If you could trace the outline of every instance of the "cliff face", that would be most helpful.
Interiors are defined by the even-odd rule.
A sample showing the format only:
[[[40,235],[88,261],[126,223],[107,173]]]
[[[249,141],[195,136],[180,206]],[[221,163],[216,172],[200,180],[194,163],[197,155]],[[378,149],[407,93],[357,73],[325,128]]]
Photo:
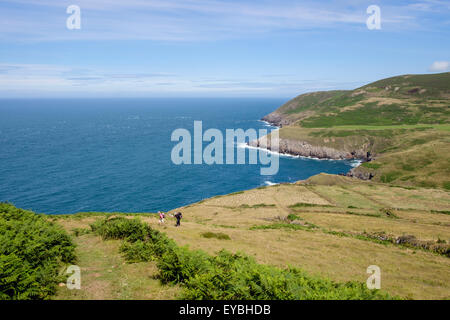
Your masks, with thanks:
[[[315,158],[322,159],[345,160],[356,159],[364,161],[368,161],[367,154],[368,151],[364,149],[357,149],[351,152],[347,151],[339,150],[329,147],[316,145],[312,145],[308,142],[289,139],[281,139],[278,140],[279,146],[279,153],[288,154],[296,156],[310,157]],[[369,172],[363,168],[357,167],[350,170],[345,176],[360,178],[362,180],[370,180],[374,177],[373,173]],[[248,144],[251,146],[272,150],[270,143],[270,139],[253,140]]]
[[[354,177],[363,180],[372,180],[372,179],[374,176],[375,175],[371,172],[369,172],[363,168],[359,167],[357,167],[352,169],[345,175],[349,177]]]
[[[282,153],[298,156],[311,157],[322,159],[331,159],[335,160],[352,159],[365,159],[368,152],[362,149],[353,151],[352,152],[340,150],[326,146],[312,145],[309,142],[289,139],[285,139],[281,138],[279,141],[279,152]],[[271,150],[270,139],[261,139],[259,140],[251,141],[249,144],[250,146],[263,148]]]
[[[262,120],[267,122],[274,126],[281,127],[288,125],[289,125],[294,122],[293,121],[287,118],[278,112],[275,111],[270,114],[263,117]]]

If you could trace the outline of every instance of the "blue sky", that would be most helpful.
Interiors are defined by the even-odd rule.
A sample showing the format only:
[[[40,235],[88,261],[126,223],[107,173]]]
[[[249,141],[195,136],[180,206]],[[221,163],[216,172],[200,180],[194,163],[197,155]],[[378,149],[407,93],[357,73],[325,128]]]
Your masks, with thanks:
[[[438,72],[450,71],[450,1],[432,0],[402,1],[369,1],[347,0],[338,1],[248,0],[236,1],[200,0],[0,0],[0,97],[284,97],[288,98],[310,91],[354,88],[382,78],[402,74]],[[78,5],[81,10],[81,30],[69,30],[66,26],[67,15],[66,10],[69,5]],[[366,25],[367,7],[375,4],[381,9],[381,30],[369,30]]]

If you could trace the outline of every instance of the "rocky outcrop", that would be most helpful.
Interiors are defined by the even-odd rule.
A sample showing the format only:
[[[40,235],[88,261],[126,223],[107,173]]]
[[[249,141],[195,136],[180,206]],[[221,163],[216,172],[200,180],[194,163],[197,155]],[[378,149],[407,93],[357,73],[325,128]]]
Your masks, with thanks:
[[[351,177],[357,178],[363,180],[370,180],[374,177],[373,173],[361,170],[359,169],[361,168],[357,167],[352,169],[346,174],[346,176]]]
[[[347,151],[338,150],[330,147],[322,146],[315,146],[305,141],[292,140],[288,139],[279,139],[279,148],[278,152],[297,156],[312,157],[322,159],[332,159],[336,160],[351,159],[365,159],[367,153],[363,150]],[[267,149],[272,150],[270,143],[270,139],[260,139],[249,142],[249,146],[258,147]]]
[[[267,122],[274,126],[281,127],[291,124],[292,122],[283,115],[275,111],[263,117],[262,120]]]

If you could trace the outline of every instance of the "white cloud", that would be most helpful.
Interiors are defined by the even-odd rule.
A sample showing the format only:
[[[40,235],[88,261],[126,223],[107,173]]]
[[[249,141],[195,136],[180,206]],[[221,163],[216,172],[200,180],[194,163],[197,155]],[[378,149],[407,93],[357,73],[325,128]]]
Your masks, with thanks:
[[[365,28],[367,2],[355,4],[353,0],[342,1],[288,1],[270,0],[252,1],[185,0],[79,0],[75,3],[81,7],[82,29],[77,31],[69,31],[65,28],[66,8],[70,1],[30,0],[3,0],[4,4],[0,11],[0,39],[11,40],[55,41],[60,40],[129,40],[197,41],[238,38],[248,35],[293,30],[309,30],[313,28]],[[417,18],[425,8],[429,8],[431,4],[427,2],[412,7],[401,5],[381,4],[383,29],[388,31],[390,25],[395,30],[416,28],[422,25]]]
[[[450,62],[448,61],[436,61],[429,67],[429,71],[432,72],[445,72],[450,70]]]
[[[174,74],[150,70],[145,70],[135,73],[125,73],[85,68],[81,69],[60,65],[26,64],[12,64],[0,63],[0,97],[7,97],[53,97],[66,96],[99,97],[134,96],[139,97],[176,95],[181,96],[217,96],[223,94],[230,96],[262,96],[291,96],[310,91],[326,90],[358,87],[361,83],[350,83],[325,79],[303,79],[293,76],[280,75],[272,77],[262,76],[230,78],[222,78],[216,77],[200,78],[193,76]]]

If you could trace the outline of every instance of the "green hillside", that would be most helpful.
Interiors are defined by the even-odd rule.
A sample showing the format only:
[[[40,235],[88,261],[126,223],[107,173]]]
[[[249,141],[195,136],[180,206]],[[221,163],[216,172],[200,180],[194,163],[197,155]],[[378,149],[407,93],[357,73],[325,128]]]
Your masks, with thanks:
[[[19,209],[8,203],[0,203],[0,300],[21,299],[48,299],[55,294],[58,282],[65,280],[64,276],[59,274],[60,270],[67,264],[75,262],[75,247],[69,235],[59,226],[52,222],[48,221],[46,217],[26,210]]]
[[[450,110],[448,108],[448,101],[450,97],[450,72],[441,74],[423,75],[411,75],[399,76],[378,81],[350,91],[330,91],[309,93],[301,95],[288,102],[273,113],[264,118],[270,121],[274,116],[279,117],[290,124],[297,124],[303,127],[318,128],[346,125],[383,125],[406,124],[438,124],[449,123]]]
[[[303,141],[314,146],[328,147],[360,155],[370,152],[374,161],[354,170],[354,174],[361,177],[369,177],[371,173],[376,181],[391,182],[403,185],[450,188],[450,163],[447,156],[450,150],[450,72],[438,74],[399,76],[381,80],[350,91],[336,91],[309,93],[299,96],[262,119],[283,127],[280,131],[280,138],[292,143],[296,141]]]

